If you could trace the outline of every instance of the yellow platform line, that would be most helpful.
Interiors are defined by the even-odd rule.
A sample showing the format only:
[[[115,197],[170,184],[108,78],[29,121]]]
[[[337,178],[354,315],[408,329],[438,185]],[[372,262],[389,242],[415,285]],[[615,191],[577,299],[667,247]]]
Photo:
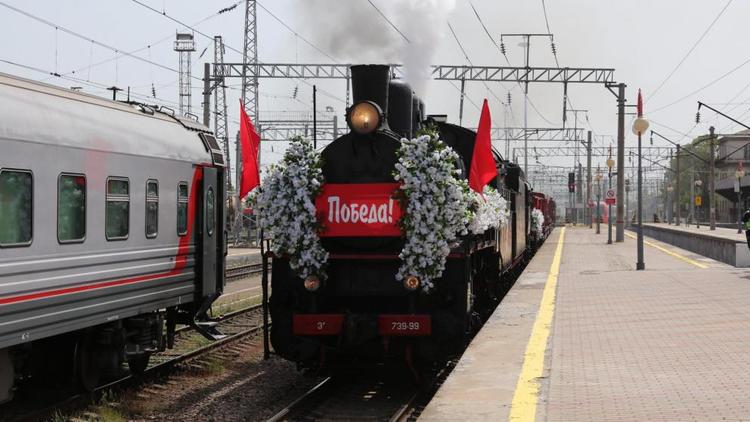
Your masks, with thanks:
[[[562,227],[543,293],[540,305],[525,352],[523,365],[517,383],[510,409],[510,420],[517,421],[535,421],[540,388],[539,380],[543,375],[545,350],[546,350],[554,312],[556,287],[558,278],[566,228]]]
[[[657,249],[672,256],[682,260],[703,269],[709,268],[708,265],[703,264],[699,262],[677,253],[669,250],[654,243],[644,239],[644,243]],[[636,240],[636,236],[629,233],[624,233],[629,237]]]

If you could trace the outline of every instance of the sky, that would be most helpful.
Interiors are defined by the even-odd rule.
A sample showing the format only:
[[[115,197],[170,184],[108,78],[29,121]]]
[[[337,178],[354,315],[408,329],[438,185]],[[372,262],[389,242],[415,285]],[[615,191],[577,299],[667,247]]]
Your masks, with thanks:
[[[682,144],[716,126],[718,134],[739,131],[739,126],[705,109],[698,124],[694,123],[699,99],[743,121],[750,120],[750,56],[743,31],[750,13],[750,1],[650,0],[617,1],[605,0],[263,0],[257,3],[259,62],[270,63],[407,63],[413,71],[412,85],[424,99],[429,114],[447,114],[450,121],[458,123],[459,93],[457,86],[443,81],[428,81],[421,77],[427,64],[468,64],[496,66],[523,66],[523,49],[515,38],[505,38],[507,61],[493,42],[500,44],[501,33],[553,33],[559,66],[614,68],[616,81],[627,84],[627,104],[635,104],[637,89],[643,89],[646,115],[653,129]],[[192,70],[194,78],[202,78],[204,61],[213,61],[213,35],[222,35],[227,46],[225,62],[240,62],[243,43],[244,2],[183,0],[65,0],[0,0],[0,35],[4,41],[0,56],[0,71],[67,87],[79,86],[91,94],[112,97],[106,86],[130,87],[134,99],[176,107],[178,55],[173,50],[175,32],[187,30],[169,16],[192,27],[196,31]],[[516,83],[467,83],[463,125],[476,127],[483,98],[488,98],[494,126],[523,126],[523,92]],[[615,96],[600,85],[571,84],[567,89],[572,107],[589,111],[579,114],[579,125],[595,133],[595,145],[612,145],[617,128]],[[296,79],[264,80],[260,80],[260,118],[282,118],[290,111],[309,112],[312,108],[312,87]],[[528,127],[562,127],[562,84],[530,84],[528,115]],[[343,81],[308,81],[318,85],[320,109],[331,106],[343,123],[345,86]],[[549,40],[538,37],[531,42],[530,65],[557,67]],[[239,79],[229,81],[230,134],[237,131],[239,87]],[[278,144],[263,146],[264,165],[279,159],[283,149]],[[201,115],[201,81],[193,80],[193,113]],[[547,167],[573,166],[573,158],[540,158]],[[637,141],[630,131],[631,115],[626,118],[626,145],[633,146]],[[447,25],[451,26],[467,55],[462,51]],[[603,165],[606,158],[596,157],[593,165]],[[670,146],[666,141],[654,140],[654,146]],[[511,106],[502,105],[510,92]],[[218,11],[236,4],[235,8],[223,13]],[[49,76],[52,71],[65,77]],[[504,153],[505,145],[495,145]],[[572,146],[558,141],[557,146]]]

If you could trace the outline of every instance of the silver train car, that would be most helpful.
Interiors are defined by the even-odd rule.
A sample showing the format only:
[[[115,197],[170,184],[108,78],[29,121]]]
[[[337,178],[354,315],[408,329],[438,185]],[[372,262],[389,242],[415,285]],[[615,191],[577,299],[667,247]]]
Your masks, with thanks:
[[[151,353],[170,346],[176,324],[192,324],[209,338],[221,337],[205,313],[223,290],[226,252],[224,166],[221,150],[208,128],[166,110],[136,103],[116,102],[0,73],[0,402],[11,399],[15,382],[47,367],[66,368],[87,390],[96,386],[102,376],[127,362],[132,372],[144,371]]]

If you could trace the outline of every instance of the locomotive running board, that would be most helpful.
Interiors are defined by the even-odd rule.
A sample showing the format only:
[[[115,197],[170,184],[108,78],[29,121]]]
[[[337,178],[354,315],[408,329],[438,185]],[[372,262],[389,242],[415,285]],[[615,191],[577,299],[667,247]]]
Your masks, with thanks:
[[[220,340],[228,336],[219,331],[216,327],[219,323],[215,321],[208,320],[206,321],[194,321],[190,324],[195,330],[209,340],[216,341]]]

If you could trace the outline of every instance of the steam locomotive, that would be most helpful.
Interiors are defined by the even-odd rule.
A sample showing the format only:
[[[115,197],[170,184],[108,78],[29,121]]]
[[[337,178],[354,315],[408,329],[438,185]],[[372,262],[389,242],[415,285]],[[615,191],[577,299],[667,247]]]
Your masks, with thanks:
[[[420,280],[414,277],[396,281],[400,253],[405,241],[398,229],[376,232],[365,229],[346,232],[329,227],[320,234],[323,246],[329,253],[328,280],[301,279],[290,269],[289,260],[282,256],[273,257],[272,292],[269,303],[272,320],[271,342],[276,353],[303,368],[319,368],[332,360],[349,358],[379,359],[400,356],[431,361],[444,359],[461,351],[470,335],[492,311],[531,252],[529,223],[532,204],[531,189],[521,168],[492,151],[499,175],[489,184],[503,194],[509,205],[510,216],[507,224],[479,235],[466,235],[451,251],[442,275],[430,292],[423,291]],[[443,141],[458,153],[463,168],[462,177],[467,178],[476,136],[473,130],[446,122],[445,116],[425,116],[425,103],[415,95],[408,84],[391,78],[391,68],[386,65],[358,65],[351,67],[354,101],[346,116],[350,131],[326,146],[322,151],[324,183],[322,196],[335,190],[336,200],[317,201],[343,207],[347,193],[377,196],[385,186],[395,185],[394,168],[402,138],[412,138],[424,124],[434,125]],[[549,209],[550,203],[545,195],[537,194]],[[346,211],[355,216],[356,208]]]

